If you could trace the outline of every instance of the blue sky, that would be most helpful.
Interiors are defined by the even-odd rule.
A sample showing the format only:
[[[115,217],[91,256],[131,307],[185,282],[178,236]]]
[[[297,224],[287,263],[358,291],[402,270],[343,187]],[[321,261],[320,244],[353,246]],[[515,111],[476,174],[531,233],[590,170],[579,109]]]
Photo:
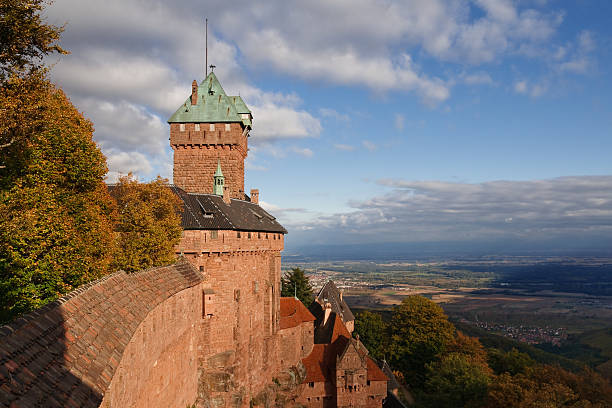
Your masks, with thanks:
[[[191,80],[204,77],[204,16],[209,18],[209,59],[227,93],[240,93],[254,112],[254,125],[247,164],[246,189],[259,188],[262,203],[288,227],[287,245],[291,250],[306,244],[388,242],[485,241],[490,240],[568,243],[580,241],[582,246],[612,242],[612,84],[609,73],[612,51],[610,20],[612,4],[604,1],[507,0],[319,1],[218,2],[184,1],[177,3],[132,0],[110,1],[57,0],[48,10],[48,21],[66,25],[62,43],[72,54],[55,60],[52,77],[95,124],[95,138],[108,158],[110,179],[132,170],[144,181],[159,174],[171,178],[172,158],[166,120],[190,92]]]

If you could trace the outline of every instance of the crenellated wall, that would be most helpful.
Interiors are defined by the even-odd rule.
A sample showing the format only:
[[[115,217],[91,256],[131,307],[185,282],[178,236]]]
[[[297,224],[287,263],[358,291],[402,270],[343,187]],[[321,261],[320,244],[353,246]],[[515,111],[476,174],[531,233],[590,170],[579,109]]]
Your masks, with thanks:
[[[244,199],[244,161],[247,155],[248,145],[248,139],[244,127],[239,123],[203,123],[199,124],[191,123],[170,123],[170,143],[174,151],[173,183],[188,192],[213,194],[213,177],[219,161],[225,178],[225,184],[229,191],[231,198]],[[195,129],[196,125],[200,126],[200,130]]]

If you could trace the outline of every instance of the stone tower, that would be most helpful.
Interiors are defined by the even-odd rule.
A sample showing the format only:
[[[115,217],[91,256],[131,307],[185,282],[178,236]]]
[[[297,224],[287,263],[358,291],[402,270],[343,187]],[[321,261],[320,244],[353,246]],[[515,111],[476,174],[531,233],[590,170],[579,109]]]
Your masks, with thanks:
[[[244,161],[247,155],[249,130],[251,130],[252,114],[240,96],[227,96],[215,74],[211,72],[199,85],[193,80],[191,94],[181,107],[167,120],[170,125],[170,143],[174,153],[174,165],[173,176],[174,184],[188,193],[214,194],[214,175],[218,167],[222,168],[225,179],[225,193],[230,198],[245,200],[244,181]]]

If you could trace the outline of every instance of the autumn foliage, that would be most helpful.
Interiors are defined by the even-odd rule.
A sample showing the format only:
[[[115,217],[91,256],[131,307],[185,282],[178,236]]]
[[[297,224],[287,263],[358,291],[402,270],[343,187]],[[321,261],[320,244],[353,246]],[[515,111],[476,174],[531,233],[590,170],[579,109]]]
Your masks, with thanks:
[[[585,368],[580,372],[571,372],[559,367],[536,362],[528,355],[515,350],[506,351],[484,348],[477,338],[469,337],[456,330],[438,305],[422,296],[408,296],[394,309],[390,321],[384,321],[381,316],[370,312],[359,313],[356,317],[355,329],[365,346],[383,354],[393,369],[398,370],[396,378],[411,391],[418,407],[528,408],[539,407],[603,408],[612,406],[612,387],[608,381],[593,370]]]
[[[182,205],[180,200],[168,187],[168,181],[159,177],[150,183],[140,183],[130,174],[119,179],[119,183],[113,187],[112,195],[116,201],[118,210],[118,221],[115,227],[117,238],[117,250],[113,264],[115,269],[121,269],[127,272],[132,272],[151,267],[173,263],[176,258],[174,247],[179,243],[182,231],[181,224]]]
[[[114,218],[114,206],[103,180],[107,171],[105,157],[92,139],[93,126],[71,103],[62,91],[51,84],[40,74],[12,78],[0,88],[0,139],[4,142],[0,154],[0,256],[0,320],[4,321],[12,316],[37,308],[82,284],[98,278],[109,271],[114,243],[112,227]]]

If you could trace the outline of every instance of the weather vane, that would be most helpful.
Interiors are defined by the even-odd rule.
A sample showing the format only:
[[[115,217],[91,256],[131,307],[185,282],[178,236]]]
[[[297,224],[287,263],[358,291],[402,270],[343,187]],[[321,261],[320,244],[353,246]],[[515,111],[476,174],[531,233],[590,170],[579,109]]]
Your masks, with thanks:
[[[217,67],[215,65],[211,64],[212,65],[209,65],[210,70],[211,68],[211,72],[213,72],[215,67]]]

